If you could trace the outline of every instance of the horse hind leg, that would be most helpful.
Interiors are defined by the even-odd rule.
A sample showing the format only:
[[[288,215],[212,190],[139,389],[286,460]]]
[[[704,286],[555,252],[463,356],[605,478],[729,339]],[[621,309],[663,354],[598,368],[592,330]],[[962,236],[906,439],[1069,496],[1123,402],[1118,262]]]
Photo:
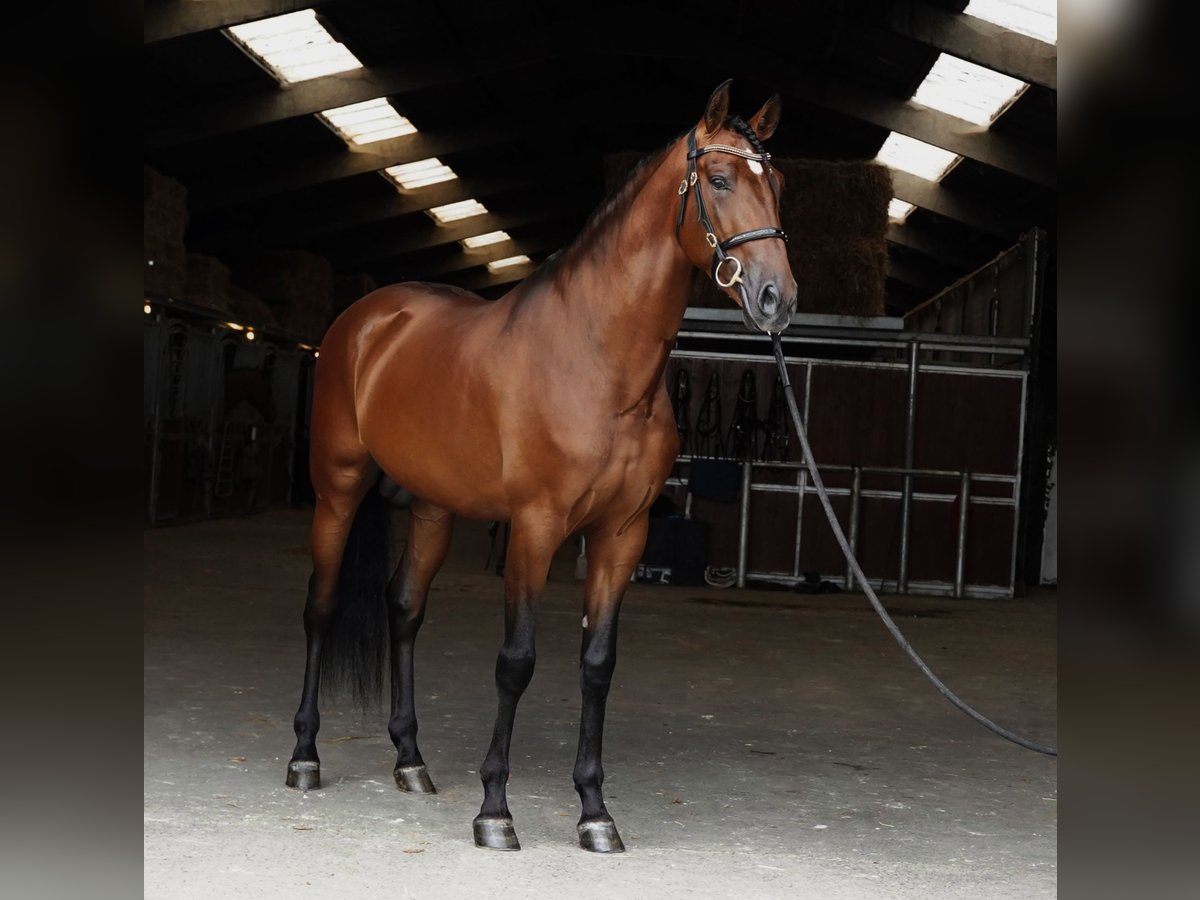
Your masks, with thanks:
[[[311,530],[312,568],[303,618],[306,640],[306,661],[301,700],[294,721],[296,744],[287,767],[286,786],[302,790],[317,789],[320,785],[320,763],[316,747],[316,738],[320,725],[318,702],[322,672],[323,650],[338,603],[339,574],[354,519],[375,479],[377,472],[372,461],[365,454],[357,466],[339,468],[339,477],[319,486]]]
[[[391,643],[392,709],[388,730],[398,753],[393,777],[400,791],[419,793],[437,793],[417,745],[417,722],[414,697],[414,648],[416,636],[423,622],[429,586],[445,559],[450,542],[454,517],[447,511],[419,500],[411,500],[410,528],[402,558],[388,587],[388,608]]]

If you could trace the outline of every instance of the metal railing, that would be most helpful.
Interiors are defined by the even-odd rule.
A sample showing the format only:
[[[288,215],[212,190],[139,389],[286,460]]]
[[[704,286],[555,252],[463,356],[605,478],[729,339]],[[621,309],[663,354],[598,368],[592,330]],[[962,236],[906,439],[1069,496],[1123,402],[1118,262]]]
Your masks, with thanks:
[[[969,338],[962,336],[935,336],[908,332],[890,334],[881,339],[844,337],[834,341],[847,345],[873,347],[898,345],[907,349],[907,362],[820,360],[788,357],[787,364],[805,367],[802,417],[809,422],[813,366],[907,370],[904,466],[858,466],[818,463],[821,472],[850,474],[850,488],[829,488],[830,496],[847,496],[850,504],[847,537],[857,553],[861,498],[897,499],[900,503],[900,546],[896,579],[870,579],[876,588],[891,583],[897,593],[949,594],[953,596],[1010,597],[1014,595],[1026,398],[1027,384],[1025,368],[1003,369],[919,362],[923,350],[953,348],[959,350],[1023,356],[1029,343],[1023,339]],[[921,371],[954,372],[1021,379],[1019,428],[1013,475],[915,467],[914,462],[919,375]],[[738,528],[737,585],[744,586],[748,578],[792,584],[802,580],[800,565],[804,497],[813,492],[802,462],[751,461],[742,461],[742,484]],[[913,502],[953,502],[959,500],[953,582],[911,581],[909,566]],[[792,573],[748,571],[751,498],[754,493],[784,493],[798,496]],[[1007,585],[966,585],[967,513],[972,505],[997,505],[1013,508],[1012,548]],[[676,350],[673,355],[682,359],[750,361],[770,361],[762,354],[708,352],[697,350]],[[952,493],[913,492],[913,478],[945,479],[959,482]],[[900,491],[862,489],[862,475],[894,475],[902,478]],[[797,470],[795,485],[753,481],[755,469]],[[973,495],[971,482],[993,482],[1011,485],[1010,496]],[[786,339],[806,343],[829,343],[826,335],[788,335]],[[830,575],[850,589],[853,581],[848,571]],[[686,478],[670,478],[666,484],[687,487]],[[743,339],[743,335],[721,334],[721,338]],[[695,332],[694,336],[713,338],[713,333]],[[692,457],[680,456],[676,463],[689,463]]]
[[[898,500],[909,505],[914,502],[959,502],[953,583],[923,582],[918,585],[906,582],[901,587],[900,576],[894,582],[898,593],[907,593],[915,586],[923,593],[950,593],[956,597],[966,596],[965,567],[967,544],[967,511],[972,504],[1002,506],[1016,509],[1018,476],[961,471],[874,466],[818,465],[822,473],[850,473],[850,487],[826,487],[830,497],[849,497],[847,534],[852,550],[857,552],[861,502],[863,498]],[[800,570],[801,526],[804,497],[817,493],[809,484],[804,462],[743,461],[738,527],[737,586],[744,587],[748,579],[796,583],[804,579]],[[797,526],[795,534],[792,573],[754,572],[748,569],[748,555],[752,498],[754,492],[797,495]],[[862,488],[863,474],[901,476],[909,486],[913,478],[945,479],[958,482],[954,493],[917,492]],[[796,484],[753,481],[754,470],[796,470]],[[972,481],[1008,484],[1013,488],[1010,496],[971,495]],[[1011,585],[1007,587],[972,586],[971,594],[1011,596]],[[847,591],[851,588],[853,580],[848,568],[838,575]],[[688,488],[688,478],[672,477],[666,484]],[[907,527],[911,517],[902,514],[902,527]],[[902,553],[908,549],[908,542],[902,533]],[[680,456],[678,462],[689,463],[694,457]],[[904,565],[901,572],[906,576],[908,567]],[[889,580],[880,578],[880,586]]]

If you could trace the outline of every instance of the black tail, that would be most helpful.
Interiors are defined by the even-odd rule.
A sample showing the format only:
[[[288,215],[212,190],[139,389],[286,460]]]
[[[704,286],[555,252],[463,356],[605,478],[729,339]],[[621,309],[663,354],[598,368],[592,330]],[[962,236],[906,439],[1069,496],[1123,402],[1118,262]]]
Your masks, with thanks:
[[[379,701],[387,656],[388,632],[386,591],[390,575],[390,514],[394,505],[373,486],[357,510],[346,546],[339,575],[338,602],[330,627],[323,642],[321,671],[323,691],[335,693],[346,692],[363,708]]]

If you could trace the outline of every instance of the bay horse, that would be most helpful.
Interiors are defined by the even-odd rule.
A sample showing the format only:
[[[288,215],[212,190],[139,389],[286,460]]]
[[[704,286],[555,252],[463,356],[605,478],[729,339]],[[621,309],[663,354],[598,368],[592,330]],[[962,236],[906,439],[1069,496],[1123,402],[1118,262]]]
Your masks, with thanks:
[[[329,328],[315,369],[310,458],[316,501],[311,531],[312,570],[304,613],[307,655],[301,702],[294,721],[297,742],[287,769],[286,785],[306,790],[320,785],[318,692],[322,684],[346,682],[362,696],[379,688],[385,657],[384,628],[390,633],[392,705],[388,731],[398,751],[394,776],[400,791],[435,792],[417,744],[412,658],[432,579],[446,557],[455,516],[512,523],[504,571],[505,632],[495,668],[498,709],[491,745],[479,770],[485,797],[473,825],[476,845],[496,849],[520,849],[506,798],[510,743],[517,705],[534,672],[536,614],[553,554],[571,533],[583,533],[588,543],[580,667],[582,714],[574,782],[583,806],[577,829],[581,847],[603,853],[625,849],[602,798],[601,746],[606,703],[615,664],[619,605],[647,539],[648,511],[672,469],[679,441],[663,373],[697,272],[707,273],[740,308],[749,328],[781,332],[794,312],[796,291],[779,218],[780,178],[762,144],[777,128],[782,104],[776,94],[748,122],[729,114],[729,81],[713,91],[700,122],[637,168],[625,184],[596,211],[575,241],[495,303],[451,286],[409,282],[381,288],[349,306]],[[388,577],[386,527],[388,508],[379,485],[410,492],[410,531],[398,568]]]

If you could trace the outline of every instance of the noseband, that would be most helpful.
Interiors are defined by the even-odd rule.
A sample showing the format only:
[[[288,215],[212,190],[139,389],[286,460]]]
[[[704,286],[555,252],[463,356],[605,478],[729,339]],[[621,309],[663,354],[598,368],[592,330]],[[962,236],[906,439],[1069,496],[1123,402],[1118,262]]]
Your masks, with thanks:
[[[680,203],[676,227],[676,234],[678,240],[684,219],[689,193],[689,187],[694,189],[698,219],[705,230],[705,238],[714,251],[709,274],[720,287],[727,288],[742,282],[742,264],[738,258],[727,253],[729,249],[750,241],[767,238],[777,238],[787,242],[789,236],[779,227],[763,227],[739,233],[723,241],[717,238],[705,204],[699,181],[696,160],[703,154],[714,152],[726,153],[762,163],[773,192],[778,200],[778,190],[774,179],[768,153],[756,153],[735,147],[719,144],[710,144],[697,150],[695,128],[688,132],[687,174],[679,186]],[[721,280],[722,267],[728,262],[733,262],[733,272],[728,280]]]

